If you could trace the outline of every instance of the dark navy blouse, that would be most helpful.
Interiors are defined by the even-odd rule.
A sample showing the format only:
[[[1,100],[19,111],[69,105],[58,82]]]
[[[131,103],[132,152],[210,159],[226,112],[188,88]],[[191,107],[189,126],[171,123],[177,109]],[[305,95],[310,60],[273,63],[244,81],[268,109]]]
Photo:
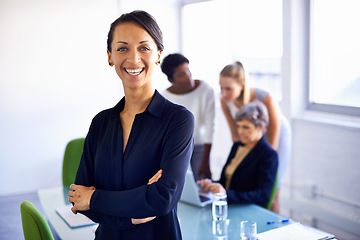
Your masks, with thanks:
[[[81,212],[100,224],[96,232],[96,239],[181,239],[181,233],[176,212],[176,208],[182,192],[185,175],[193,149],[194,117],[186,108],[176,105],[165,99],[162,95],[155,91],[153,98],[145,111],[135,116],[128,142],[123,153],[123,137],[120,119],[120,113],[124,107],[125,97],[113,108],[105,110],[96,115],[93,120],[86,138],[82,158],[78,170],[75,183],[86,186],[95,186],[97,190],[93,193],[90,203],[90,211]],[[154,220],[143,224],[135,225],[131,224],[131,218],[142,218],[156,216]],[[148,181],[159,169],[163,169],[163,175],[157,182],[147,186]]]
[[[264,135],[246,156],[236,169],[231,178],[229,189],[227,192],[227,198],[229,203],[253,203],[264,207],[268,202],[269,198],[271,194],[276,177],[278,165],[278,158],[277,153],[266,141]],[[235,142],[233,145],[226,163],[222,171],[221,177],[219,182],[225,187],[226,180],[225,169],[234,157],[239,147],[243,145],[241,142]]]

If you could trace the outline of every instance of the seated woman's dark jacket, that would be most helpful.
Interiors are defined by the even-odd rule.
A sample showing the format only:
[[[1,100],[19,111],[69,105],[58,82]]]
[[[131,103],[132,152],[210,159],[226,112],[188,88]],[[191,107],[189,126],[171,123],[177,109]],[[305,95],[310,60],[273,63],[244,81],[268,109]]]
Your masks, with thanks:
[[[277,153],[266,141],[264,135],[246,156],[236,169],[234,172],[230,182],[229,190],[227,190],[227,198],[229,203],[253,203],[262,206],[266,205],[271,194],[276,177],[278,164],[278,158]],[[234,157],[238,148],[244,145],[240,142],[235,142],[233,145],[226,163],[222,171],[220,181],[219,181],[224,187],[226,184],[225,169]]]

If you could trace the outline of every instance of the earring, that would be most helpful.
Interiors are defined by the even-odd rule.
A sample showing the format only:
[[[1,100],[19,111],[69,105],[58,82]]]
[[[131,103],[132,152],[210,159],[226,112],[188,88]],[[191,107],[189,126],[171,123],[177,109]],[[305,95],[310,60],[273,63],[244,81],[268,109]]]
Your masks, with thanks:
[[[109,66],[113,67],[111,66],[114,65],[110,62],[109,61]]]
[[[155,63],[158,65],[160,65],[160,60],[159,60]]]

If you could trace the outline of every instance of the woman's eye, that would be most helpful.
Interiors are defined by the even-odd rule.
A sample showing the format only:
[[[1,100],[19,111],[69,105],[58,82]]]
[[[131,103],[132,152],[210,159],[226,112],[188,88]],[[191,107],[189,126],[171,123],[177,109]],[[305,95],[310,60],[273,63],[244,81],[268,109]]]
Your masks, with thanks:
[[[150,51],[150,48],[145,46],[139,48],[141,49],[139,50],[144,51]]]
[[[126,51],[126,48],[124,47],[120,47],[116,49],[118,50],[116,51],[121,52]]]

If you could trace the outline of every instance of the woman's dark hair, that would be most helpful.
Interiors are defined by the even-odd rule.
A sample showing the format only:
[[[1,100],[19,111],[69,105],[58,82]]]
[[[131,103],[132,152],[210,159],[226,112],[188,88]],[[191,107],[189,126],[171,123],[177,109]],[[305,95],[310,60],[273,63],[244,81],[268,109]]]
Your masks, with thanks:
[[[174,74],[175,68],[184,63],[189,63],[189,60],[184,56],[180,54],[176,53],[172,54],[170,54],[164,58],[161,65],[161,69],[163,73],[167,75],[168,79],[172,79]]]
[[[243,105],[239,111],[236,114],[235,120],[237,121],[241,121],[245,119],[251,122],[257,127],[262,127],[266,128],[268,124],[269,120],[268,112],[266,107],[262,102],[258,101],[254,101],[247,104]]]
[[[157,23],[155,19],[148,13],[144,11],[140,10],[136,10],[129,13],[122,14],[122,15],[111,24],[110,29],[108,34],[107,45],[107,49],[110,53],[111,51],[111,44],[113,40],[113,36],[115,28],[122,23],[129,22],[134,22],[138,24],[147,31],[152,38],[153,38],[157,46],[158,50],[162,50],[164,49],[162,32]]]

